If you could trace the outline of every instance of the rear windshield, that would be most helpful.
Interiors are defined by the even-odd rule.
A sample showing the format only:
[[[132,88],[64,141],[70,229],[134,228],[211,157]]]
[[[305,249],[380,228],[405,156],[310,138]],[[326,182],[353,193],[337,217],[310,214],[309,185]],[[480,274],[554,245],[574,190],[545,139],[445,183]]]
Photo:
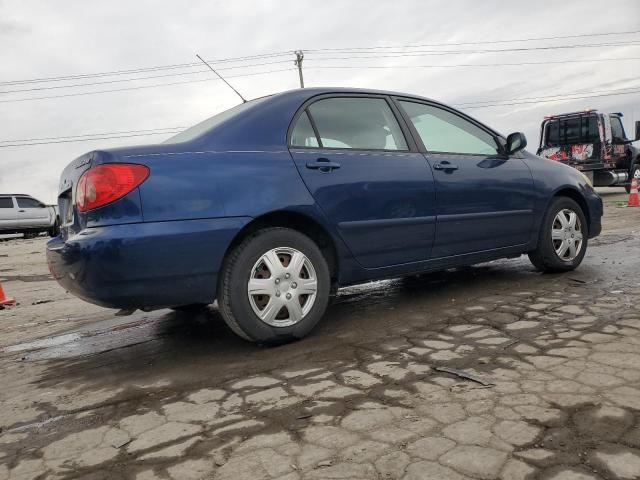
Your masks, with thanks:
[[[593,116],[582,115],[563,119],[549,120],[545,126],[545,145],[549,147],[596,142],[599,138],[598,132],[597,117]]]
[[[264,97],[253,100],[240,104],[207,119],[201,122],[166,140],[164,143],[172,144],[190,141],[202,135],[215,127],[241,113],[261,103],[269,97]]]

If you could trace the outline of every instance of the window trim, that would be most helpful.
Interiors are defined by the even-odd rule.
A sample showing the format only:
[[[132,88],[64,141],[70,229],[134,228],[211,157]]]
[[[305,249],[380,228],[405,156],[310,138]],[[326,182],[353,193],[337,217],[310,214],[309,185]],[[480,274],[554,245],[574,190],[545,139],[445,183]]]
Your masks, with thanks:
[[[294,115],[287,131],[286,142],[289,150],[317,150],[343,152],[363,152],[386,153],[393,153],[404,154],[417,152],[418,148],[409,130],[401,113],[394,104],[389,95],[351,92],[346,92],[342,93],[331,93],[316,95],[306,100],[298,109]],[[316,102],[334,98],[358,98],[381,99],[385,101],[398,125],[408,149],[362,149],[350,148],[328,147],[323,146],[314,118],[308,108]],[[319,147],[295,146],[291,145],[291,137],[299,118],[304,112],[306,112],[314,130]]]
[[[402,107],[401,102],[414,103],[436,108],[446,111],[465,120],[492,136],[496,144],[497,151],[496,155],[505,158],[512,158],[507,156],[502,142],[497,141],[500,139],[506,144],[506,139],[502,135],[471,117],[459,111],[438,102],[396,95],[392,97],[392,102],[397,103],[397,107],[401,114],[415,140],[420,152],[424,154],[454,155],[462,157],[490,157],[495,155],[439,151],[431,151],[427,149],[413,123],[407,113]],[[521,158],[520,151],[512,156],[515,158]]]

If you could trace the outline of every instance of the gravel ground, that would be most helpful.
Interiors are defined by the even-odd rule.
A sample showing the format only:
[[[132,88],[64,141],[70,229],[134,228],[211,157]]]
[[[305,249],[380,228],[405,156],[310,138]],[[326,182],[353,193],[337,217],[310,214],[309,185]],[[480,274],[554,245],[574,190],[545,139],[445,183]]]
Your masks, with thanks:
[[[638,308],[640,256],[640,209],[619,208],[626,197],[619,189],[603,192],[606,210],[603,235],[591,243],[587,258],[577,271],[562,275],[539,275],[525,257],[404,280],[379,282],[342,290],[313,334],[301,342],[276,348],[261,348],[241,341],[226,328],[214,307],[199,315],[178,314],[165,310],[116,318],[112,311],[86,304],[64,292],[48,275],[43,252],[46,238],[0,240],[0,279],[7,293],[18,298],[20,305],[0,311],[0,479],[88,478],[95,479],[401,479],[640,479],[640,314]],[[444,366],[473,374],[479,382],[440,370]]]

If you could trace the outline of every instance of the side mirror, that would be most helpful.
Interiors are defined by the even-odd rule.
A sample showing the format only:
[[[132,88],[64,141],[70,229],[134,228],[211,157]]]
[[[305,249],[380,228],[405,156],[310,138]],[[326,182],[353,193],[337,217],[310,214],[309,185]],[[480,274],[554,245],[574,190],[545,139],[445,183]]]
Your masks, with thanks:
[[[527,142],[526,138],[524,134],[520,132],[515,132],[510,134],[507,138],[505,149],[507,155],[511,155],[517,152],[523,150],[527,146]]]
[[[46,204],[40,202],[38,205],[39,205],[39,208],[46,208]]]
[[[635,141],[640,140],[640,120],[639,120],[635,122]]]

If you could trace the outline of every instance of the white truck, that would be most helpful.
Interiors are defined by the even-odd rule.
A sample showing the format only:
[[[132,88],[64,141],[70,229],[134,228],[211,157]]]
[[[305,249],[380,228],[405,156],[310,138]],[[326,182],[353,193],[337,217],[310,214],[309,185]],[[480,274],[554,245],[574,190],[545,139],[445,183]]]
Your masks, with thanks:
[[[24,234],[25,237],[32,237],[42,232],[46,232],[51,236],[57,236],[59,232],[60,222],[57,207],[47,205],[28,195],[20,194],[0,194],[0,234]]]

